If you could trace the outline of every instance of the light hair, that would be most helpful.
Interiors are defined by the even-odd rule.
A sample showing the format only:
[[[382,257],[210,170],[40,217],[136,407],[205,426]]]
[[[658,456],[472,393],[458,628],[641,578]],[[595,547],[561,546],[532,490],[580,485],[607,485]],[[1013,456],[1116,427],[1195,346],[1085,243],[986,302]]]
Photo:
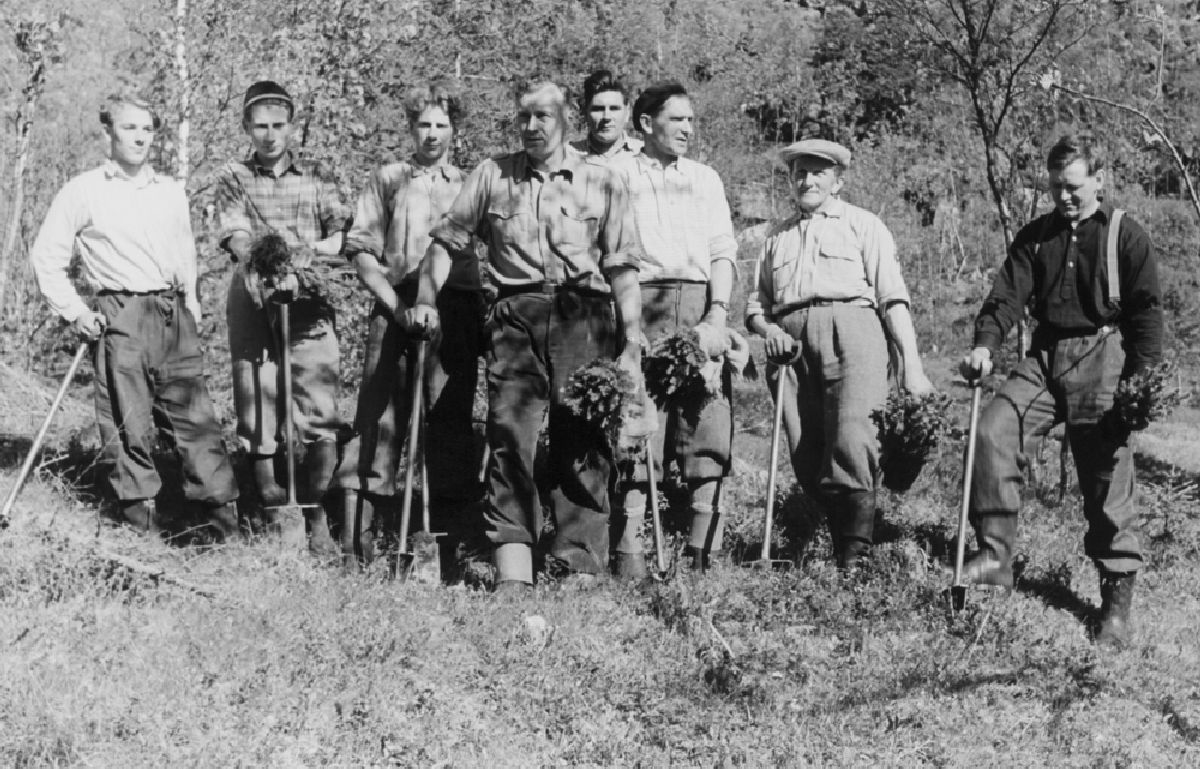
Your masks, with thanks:
[[[99,113],[99,120],[102,125],[112,129],[114,117],[119,111],[121,107],[128,106],[143,110],[150,114],[154,131],[160,130],[162,123],[159,114],[150,102],[134,93],[121,92],[108,96],[101,106]]]
[[[569,102],[565,93],[561,87],[552,81],[544,80],[542,81],[533,81],[519,85],[516,91],[516,102],[518,106],[531,97],[538,96],[544,94],[549,94],[552,101],[565,117],[570,111]]]

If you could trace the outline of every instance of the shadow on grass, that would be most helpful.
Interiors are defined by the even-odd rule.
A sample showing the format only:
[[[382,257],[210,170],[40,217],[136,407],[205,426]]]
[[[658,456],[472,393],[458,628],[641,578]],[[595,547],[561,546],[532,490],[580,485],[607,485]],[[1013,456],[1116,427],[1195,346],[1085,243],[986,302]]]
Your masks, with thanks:
[[[1016,591],[1039,598],[1049,607],[1069,612],[1090,629],[1094,626],[1098,611],[1091,603],[1084,600],[1070,588],[1070,572],[1067,564],[1059,564],[1056,568],[1042,575],[1034,577],[1026,577],[1016,569]]]

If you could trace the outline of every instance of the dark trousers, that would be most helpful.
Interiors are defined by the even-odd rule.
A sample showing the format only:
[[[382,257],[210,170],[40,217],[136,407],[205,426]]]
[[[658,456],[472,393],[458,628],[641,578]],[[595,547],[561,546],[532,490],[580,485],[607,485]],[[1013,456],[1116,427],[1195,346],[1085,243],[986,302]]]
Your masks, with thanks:
[[[659,429],[653,442],[656,464],[676,462],[685,481],[716,481],[726,476],[730,467],[733,430],[731,383],[727,374],[722,373],[722,393],[706,397],[698,397],[692,402],[673,404],[667,409],[659,411]],[[707,309],[708,284],[673,281],[668,283],[645,284],[641,287],[643,332],[652,344],[658,337],[697,325]],[[638,463],[633,471],[635,480],[648,480],[644,463]]]
[[[481,495],[479,476],[481,442],[476,438],[472,417],[482,343],[483,297],[479,292],[443,289],[436,300],[441,322],[440,338],[427,344],[423,399],[426,406],[426,464],[430,485],[431,511],[442,528],[458,532],[470,523],[460,519]],[[397,494],[397,471],[408,435],[413,388],[416,384],[417,337],[405,334],[388,309],[376,303],[368,320],[364,369],[354,425],[355,434],[345,448],[335,485],[386,497]],[[410,307],[416,298],[415,282],[396,288],[402,301]]]
[[[1138,535],[1134,491],[1135,482],[1132,450],[1126,438],[1105,436],[1097,423],[1110,406],[1126,360],[1118,333],[1036,341],[1032,354],[1019,363],[994,399],[984,408],[979,421],[970,511],[981,539],[989,535],[987,521],[996,516],[1016,516],[1019,506],[1029,442],[1048,433],[1056,423],[1065,422],[1083,497],[1084,514],[1089,526],[1085,539],[1085,551],[1104,571],[1121,573],[1139,571],[1144,562]],[[1003,543],[1011,553],[1012,542]]]
[[[224,503],[238,498],[237,486],[206,385],[195,321],[180,295],[166,294],[142,296],[117,294],[99,296],[97,308],[107,320],[106,332],[94,348],[95,387],[94,396],[105,459],[112,465],[109,486],[118,500],[154,499],[162,484],[153,460],[156,432],[160,430],[181,463],[185,498],[208,503]]]
[[[488,325],[487,379],[490,405],[487,432],[491,455],[487,473],[487,534],[494,544],[537,542],[542,526],[542,501],[534,470],[540,427],[548,416],[549,440],[547,486],[556,533],[547,549],[550,554],[566,561],[573,571],[597,574],[607,568],[609,491],[613,462],[611,450],[594,429],[576,419],[562,403],[561,389],[575,369],[597,358],[612,358],[615,352],[614,314],[609,296],[585,295],[565,290],[552,294],[519,294],[496,301]]]

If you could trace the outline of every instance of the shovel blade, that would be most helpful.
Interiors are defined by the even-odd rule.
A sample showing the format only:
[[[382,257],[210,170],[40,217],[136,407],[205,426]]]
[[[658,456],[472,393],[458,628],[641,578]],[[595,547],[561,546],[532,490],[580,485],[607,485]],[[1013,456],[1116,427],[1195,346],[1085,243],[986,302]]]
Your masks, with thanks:
[[[436,585],[441,583],[441,566],[440,549],[436,539],[433,535],[427,532],[418,532],[411,537],[410,542],[411,561],[410,570],[410,577],[415,583]]]
[[[307,548],[307,537],[304,512],[305,505],[295,504],[286,504],[279,506],[268,508],[270,519],[268,530],[271,534],[278,537],[281,549],[301,551]]]
[[[953,585],[951,588],[951,604],[954,611],[961,611],[965,608],[967,588],[965,585]]]

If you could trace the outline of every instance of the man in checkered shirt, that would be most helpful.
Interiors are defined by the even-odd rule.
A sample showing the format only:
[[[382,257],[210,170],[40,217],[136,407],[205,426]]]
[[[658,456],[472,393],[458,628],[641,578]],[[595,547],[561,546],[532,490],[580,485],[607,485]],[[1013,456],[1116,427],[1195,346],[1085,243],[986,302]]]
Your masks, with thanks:
[[[268,288],[249,266],[253,245],[266,234],[279,234],[287,242],[292,268],[318,278],[337,261],[349,215],[335,188],[313,163],[298,159],[292,151],[294,104],[286,90],[271,80],[251,85],[244,97],[242,127],[254,146],[251,156],[228,164],[217,177],[217,205],[220,243],[236,264],[226,303],[239,441],[252,458],[254,475],[264,505],[278,505],[286,496],[275,475],[275,456],[287,411],[281,399],[276,310],[267,299]],[[337,466],[339,347],[333,309],[319,286],[289,277],[272,288],[295,293],[290,319],[294,412],[300,439],[306,446],[304,472],[307,494],[318,499],[323,495]],[[313,552],[337,554],[322,510],[309,512]]]

